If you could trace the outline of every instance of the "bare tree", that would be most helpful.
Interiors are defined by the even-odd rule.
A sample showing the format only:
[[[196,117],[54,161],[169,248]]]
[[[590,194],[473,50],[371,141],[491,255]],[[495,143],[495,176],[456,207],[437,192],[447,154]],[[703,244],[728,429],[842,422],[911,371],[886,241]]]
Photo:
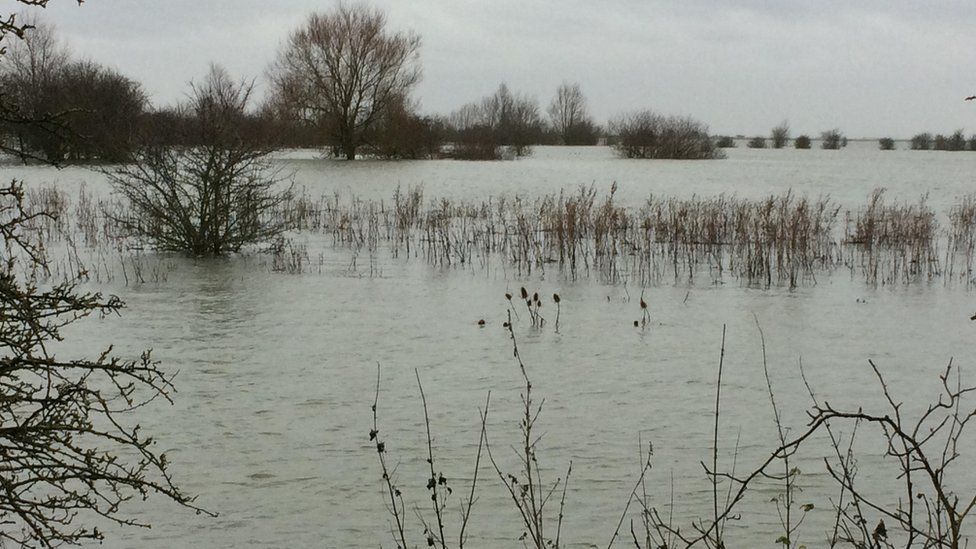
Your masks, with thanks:
[[[375,128],[392,102],[403,100],[421,79],[419,60],[420,38],[413,33],[387,31],[387,19],[383,12],[361,5],[352,6],[341,3],[331,13],[311,14],[305,24],[292,33],[271,70],[271,76],[279,101],[288,107],[295,117],[327,127],[334,149],[350,160],[355,159],[357,149],[365,144],[369,131]]]
[[[0,131],[8,141],[8,145],[50,162],[73,160],[125,161],[134,148],[140,122],[148,101],[138,83],[113,70],[91,61],[72,61],[68,50],[57,37],[54,27],[43,23],[32,14],[21,19],[23,25],[31,25],[23,40],[11,44],[4,63],[0,68],[0,88],[8,116],[0,117]]]
[[[0,131],[4,135],[0,147],[6,152],[14,152],[25,158],[37,156],[38,148],[45,159],[55,160],[58,152],[53,150],[64,134],[63,121],[50,103],[48,91],[54,87],[53,82],[68,62],[68,51],[56,37],[53,27],[41,23],[35,13],[24,13],[10,16],[4,20],[0,42],[4,55],[0,71]],[[21,38],[4,46],[2,41],[10,35]]]
[[[596,143],[598,136],[598,131],[589,114],[585,97],[582,92],[579,84],[571,84],[564,82],[559,87],[548,109],[549,118],[553,129],[558,136],[561,144],[568,145],[591,145]]]
[[[539,106],[535,99],[521,93],[511,91],[506,84],[502,82],[494,94],[484,97],[481,101],[464,105],[449,117],[455,140],[455,157],[469,159],[500,159],[499,148],[509,147],[514,156],[524,156],[531,153],[531,145],[538,142],[542,132],[542,123],[539,113]]]
[[[416,104],[404,98],[389,105],[378,126],[368,138],[368,154],[385,159],[414,159],[437,158],[441,152],[445,122],[438,116],[418,116]]]
[[[204,83],[194,86],[190,102],[184,108],[192,112],[191,136],[182,140],[195,144],[190,146],[149,145],[137,154],[134,162],[106,172],[114,188],[128,202],[128,209],[113,214],[114,219],[132,235],[146,238],[159,249],[182,251],[197,255],[217,255],[238,251],[246,244],[268,240],[283,230],[283,223],[270,214],[289,197],[290,191],[277,171],[272,169],[267,158],[274,146],[249,135],[246,126],[253,83],[233,81],[222,68],[214,65]]]
[[[42,22],[34,13],[25,13],[16,18],[25,30],[22,35],[22,39],[9,44],[6,48],[4,55],[3,76],[9,75],[24,81],[29,86],[28,90],[37,91],[45,81],[52,78],[68,62],[69,56],[67,48],[57,37],[54,27]]]
[[[539,112],[539,105],[535,99],[520,93],[511,93],[503,83],[491,100],[499,109],[499,129],[503,143],[512,147],[516,156],[525,156],[531,153],[531,145],[538,141],[542,128],[542,122]]]

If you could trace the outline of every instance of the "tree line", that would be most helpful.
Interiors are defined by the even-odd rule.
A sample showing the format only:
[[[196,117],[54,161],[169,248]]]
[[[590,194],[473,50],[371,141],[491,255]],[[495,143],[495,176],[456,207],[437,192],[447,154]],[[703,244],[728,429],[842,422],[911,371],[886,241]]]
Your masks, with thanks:
[[[626,144],[618,149],[623,156],[632,156],[640,148],[642,157],[689,152],[691,158],[716,156],[704,123],[641,111],[618,117],[607,128],[599,125],[590,113],[581,85],[564,81],[544,108],[536,98],[501,83],[494,91],[447,114],[423,115],[413,94],[422,77],[420,62],[420,37],[411,32],[390,30],[385,13],[363,5],[342,5],[328,12],[312,14],[289,35],[267,74],[271,90],[263,102],[249,106],[241,129],[272,137],[275,148],[319,148],[336,157],[350,159],[365,156],[395,159],[441,158],[494,159],[528,155],[533,145],[595,145],[612,133],[626,134],[622,141],[647,140],[636,148]],[[0,72],[0,92],[13,112],[0,123],[0,140],[45,161],[105,162],[128,162],[145,145],[197,146],[201,141],[192,131],[194,111],[185,104],[153,107],[139,82],[94,61],[76,59],[50,26],[32,19],[23,40],[11,44]],[[71,132],[49,132],[40,124],[17,124],[18,119],[40,120],[55,119]],[[693,147],[678,143],[662,147],[662,139],[699,139]],[[658,127],[649,131],[646,122],[653,117]],[[695,128],[690,134],[681,126],[688,121]],[[639,121],[643,128],[627,127]]]
[[[966,137],[962,128],[949,135],[938,134],[934,135],[927,132],[916,134],[909,140],[909,149],[914,150],[961,151],[976,151],[976,134]],[[772,129],[770,137],[756,136],[749,138],[742,136],[718,136],[715,140],[717,148],[736,148],[736,139],[747,139],[746,147],[754,149],[763,149],[767,148],[780,149],[788,146],[791,138],[788,122],[784,121]],[[820,133],[820,148],[828,150],[838,150],[847,146],[849,139],[837,128]],[[793,139],[793,146],[797,149],[811,149],[813,139],[804,134]],[[887,151],[896,149],[896,139],[889,137],[878,138],[878,149]]]
[[[545,109],[536,98],[501,83],[494,91],[447,114],[422,114],[413,93],[421,80],[420,37],[411,32],[391,30],[384,12],[362,5],[342,4],[332,11],[311,14],[302,25],[291,32],[267,73],[271,91],[262,103],[250,102],[239,130],[267,137],[266,144],[278,148],[319,148],[338,158],[353,159],[364,156],[392,159],[450,158],[484,160],[526,156],[534,145],[613,145],[622,157],[703,159],[723,157],[720,149],[736,146],[732,136],[710,136],[706,125],[689,117],[668,116],[646,109],[621,114],[602,127],[589,112],[586,96],[578,83],[562,82]],[[195,111],[185,104],[153,107],[139,82],[94,61],[75,59],[52,27],[35,19],[24,20],[31,31],[9,46],[0,70],[0,92],[7,110],[0,119],[0,145],[47,161],[116,163],[131,160],[144,145],[196,146],[202,137],[193,133]],[[960,129],[949,136],[920,133],[911,139],[912,150],[976,150],[976,135],[966,138]],[[745,145],[750,148],[811,148],[813,140],[808,134],[792,137],[786,120],[772,129],[769,136],[753,136]],[[820,134],[820,148],[837,150],[846,146],[848,140],[838,128]],[[895,149],[893,138],[879,139],[881,150]],[[52,131],[43,121],[71,131]]]

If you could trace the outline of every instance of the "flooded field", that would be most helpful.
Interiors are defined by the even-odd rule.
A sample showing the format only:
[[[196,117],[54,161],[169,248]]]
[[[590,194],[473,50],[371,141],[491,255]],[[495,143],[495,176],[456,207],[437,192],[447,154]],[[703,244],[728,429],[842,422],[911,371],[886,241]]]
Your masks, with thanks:
[[[712,488],[699,463],[711,460],[714,395],[724,325],[726,329],[719,465],[749,471],[777,445],[758,328],[764,332],[769,373],[786,427],[802,432],[811,401],[800,377],[799,362],[818,397],[839,408],[885,409],[869,359],[875,362],[908,416],[939,400],[939,375],[950,361],[971,381],[974,333],[971,262],[952,257],[954,212],[975,189],[976,154],[877,150],[874,142],[854,142],[844,151],[730,149],[727,160],[694,162],[619,160],[606,148],[537,148],[533,157],[509,162],[337,162],[298,150],[277,160],[316,209],[307,228],[292,231],[274,252],[256,250],[222,259],[197,259],[109,245],[96,227],[90,240],[71,220],[72,247],[52,237],[51,256],[66,272],[82,265],[90,275],[86,288],[120,296],[128,305],[121,317],[88,320],[72,327],[62,353],[95,355],[110,343],[126,357],[150,348],[167,371],[178,371],[176,402],[140,409],[135,420],[160,440],[183,487],[219,518],[201,517],[160,499],[131,507],[154,528],[115,530],[105,546],[172,547],[308,546],[353,547],[393,546],[377,453],[369,438],[378,364],[381,371],[380,430],[406,502],[408,535],[421,547],[425,541],[415,505],[430,515],[424,414],[416,374],[423,380],[438,465],[457,493],[468,493],[486,395],[491,390],[491,411],[486,423],[494,458],[504,470],[517,470],[522,379],[504,323],[513,307],[513,330],[537,401],[545,401],[537,424],[542,474],[554,481],[572,461],[561,540],[573,548],[607,545],[642,469],[641,450],[653,442],[653,465],[645,481],[649,501],[684,523],[711,512]],[[753,250],[729,251],[744,223],[725,210],[756,212],[769,196],[808,200],[805,216],[820,202],[835,212],[831,226],[805,233],[802,247],[777,234],[761,249],[801,250],[769,261],[768,275],[740,268]],[[606,270],[606,239],[595,231],[572,242],[586,268],[569,266],[542,215],[568,211],[565,204],[539,210],[548,198],[579,196],[581,186],[594,189],[593,213],[610,197],[626,227],[610,230],[617,268]],[[523,530],[518,512],[491,465],[483,459],[469,529],[470,547],[517,547]],[[809,547],[823,547],[834,520],[830,502],[837,492],[822,463],[833,450],[820,435],[796,457],[800,503],[814,503],[796,536]],[[111,198],[103,176],[87,169],[8,166],[0,167],[4,179],[19,178],[32,190],[56,188],[68,199],[67,218],[80,220],[81,185],[94,201]],[[731,546],[773,546],[780,530],[773,499],[782,488],[768,479],[751,490],[727,531]],[[515,209],[498,216],[503,237],[493,245],[484,214],[455,214],[447,231],[463,252],[443,252],[431,227],[440,202],[462,211],[502,198],[522,200],[530,228],[525,245],[519,244]],[[859,476],[881,500],[896,501],[901,494],[879,436],[865,428]],[[682,209],[726,221],[712,242],[668,235],[667,213]],[[863,223],[877,187],[892,210],[880,217],[907,235],[865,252]],[[976,449],[969,437],[952,479],[962,498],[976,489],[976,479],[967,469]],[[421,189],[417,214],[395,232],[397,193]],[[534,327],[524,303],[505,299],[523,288],[540,295],[545,323]],[[658,225],[639,231],[651,197],[659,198]],[[372,208],[378,214],[371,243],[368,221],[356,221]],[[621,547],[628,544],[633,507],[623,521]],[[454,498],[447,511],[453,530],[461,498]],[[558,332],[552,295],[560,295]],[[868,274],[875,253],[881,277]]]

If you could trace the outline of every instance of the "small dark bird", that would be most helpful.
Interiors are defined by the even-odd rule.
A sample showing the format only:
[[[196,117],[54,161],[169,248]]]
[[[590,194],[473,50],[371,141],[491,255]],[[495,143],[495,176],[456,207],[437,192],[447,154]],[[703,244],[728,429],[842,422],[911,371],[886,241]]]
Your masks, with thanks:
[[[556,304],[559,304],[560,302],[560,297],[559,295],[554,293],[553,295],[553,299]]]
[[[484,319],[481,319],[476,323],[480,326],[485,326],[486,322]]]
[[[647,309],[647,305],[643,298],[641,298],[640,303],[641,310],[642,309]]]
[[[506,293],[505,296],[508,301],[511,301],[512,298],[512,294],[510,293]]]
[[[634,327],[638,327],[639,325],[639,321],[635,320],[633,323]]]
[[[965,99],[963,100],[968,101],[976,100],[976,95],[972,96],[970,96],[965,98]]]
[[[974,314],[974,315],[970,317],[971,322],[972,321],[976,321],[976,314]]]

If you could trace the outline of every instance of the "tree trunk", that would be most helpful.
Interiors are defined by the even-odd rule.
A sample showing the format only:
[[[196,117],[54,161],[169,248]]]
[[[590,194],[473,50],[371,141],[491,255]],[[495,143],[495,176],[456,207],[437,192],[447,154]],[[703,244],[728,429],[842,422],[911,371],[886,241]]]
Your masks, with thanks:
[[[350,143],[348,143],[343,146],[343,150],[345,154],[347,160],[356,160],[356,146]]]

